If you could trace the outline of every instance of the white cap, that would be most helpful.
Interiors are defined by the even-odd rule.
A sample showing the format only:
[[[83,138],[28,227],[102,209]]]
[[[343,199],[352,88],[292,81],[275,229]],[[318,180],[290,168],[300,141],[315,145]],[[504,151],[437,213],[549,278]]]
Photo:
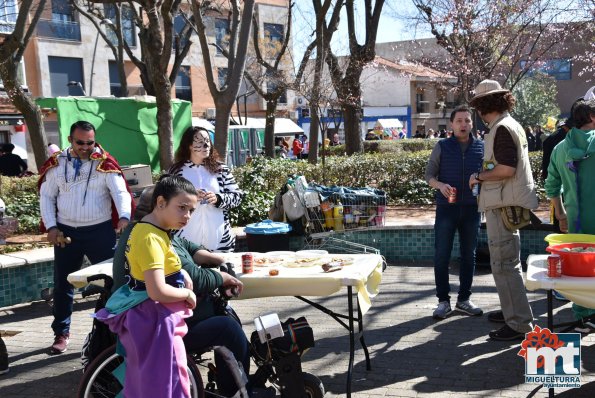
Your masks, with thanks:
[[[593,86],[587,91],[583,97],[583,98],[585,101],[594,100],[595,98],[595,86]]]

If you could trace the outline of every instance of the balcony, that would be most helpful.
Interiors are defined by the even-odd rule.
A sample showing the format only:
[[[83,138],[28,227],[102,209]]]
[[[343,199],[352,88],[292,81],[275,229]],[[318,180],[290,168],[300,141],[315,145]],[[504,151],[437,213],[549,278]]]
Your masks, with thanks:
[[[37,36],[39,37],[70,41],[76,41],[80,42],[81,40],[80,26],[78,22],[63,21],[55,20],[40,19],[37,26]]]

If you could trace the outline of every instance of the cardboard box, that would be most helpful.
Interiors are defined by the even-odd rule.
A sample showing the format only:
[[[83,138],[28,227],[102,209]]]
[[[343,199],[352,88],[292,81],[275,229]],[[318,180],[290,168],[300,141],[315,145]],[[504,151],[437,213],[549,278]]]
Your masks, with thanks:
[[[124,166],[122,167],[123,175],[131,189],[131,190],[135,190],[139,188],[143,188],[153,184],[151,170],[149,165],[137,164],[136,165]]]

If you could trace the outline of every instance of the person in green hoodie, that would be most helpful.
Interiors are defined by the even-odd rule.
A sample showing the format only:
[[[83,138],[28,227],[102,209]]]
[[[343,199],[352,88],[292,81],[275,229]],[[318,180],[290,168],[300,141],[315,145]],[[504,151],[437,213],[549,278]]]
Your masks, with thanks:
[[[592,182],[595,171],[595,95],[588,92],[584,99],[576,102],[573,106],[572,118],[575,126],[567,134],[564,140],[554,148],[548,169],[548,174],[545,184],[546,193],[553,203],[556,217],[559,222],[561,232],[595,234],[595,208],[590,201],[595,197],[595,186]],[[587,331],[591,324],[591,320],[595,314],[595,310],[578,305],[574,302],[573,309],[575,317],[583,323],[577,331]]]

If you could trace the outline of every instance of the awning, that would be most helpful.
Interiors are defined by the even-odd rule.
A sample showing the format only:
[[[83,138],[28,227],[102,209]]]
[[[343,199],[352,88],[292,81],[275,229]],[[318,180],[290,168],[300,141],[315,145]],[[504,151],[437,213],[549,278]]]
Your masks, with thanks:
[[[23,125],[25,122],[23,115],[20,114],[16,115],[0,114],[0,126],[9,126]]]
[[[304,134],[304,130],[290,119],[288,118],[275,118],[275,126],[274,135],[285,135]],[[241,118],[241,121],[246,123],[241,125],[248,128],[261,129],[265,129],[266,122],[264,118],[249,118]]]
[[[398,119],[378,119],[376,123],[376,127],[383,128],[403,128],[403,126],[402,122]]]
[[[197,117],[192,117],[192,126],[197,127],[201,127],[206,129],[210,131],[214,131],[215,129],[214,125],[209,122],[208,120]]]

